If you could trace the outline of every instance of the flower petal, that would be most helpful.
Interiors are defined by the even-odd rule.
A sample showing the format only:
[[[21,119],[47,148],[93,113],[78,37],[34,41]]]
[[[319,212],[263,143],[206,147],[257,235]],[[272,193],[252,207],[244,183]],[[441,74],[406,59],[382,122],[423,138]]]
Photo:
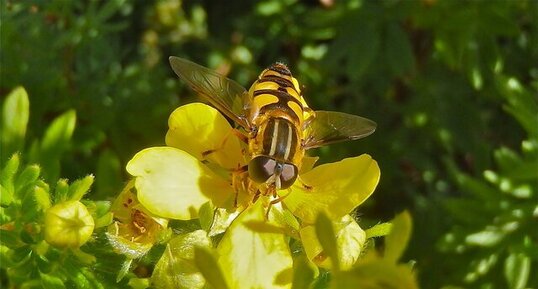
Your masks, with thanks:
[[[318,213],[324,211],[331,220],[340,220],[344,215],[348,214],[370,196],[373,192],[378,183],[380,176],[380,171],[376,161],[372,159],[369,155],[364,154],[357,157],[345,159],[339,162],[321,165],[300,176],[300,181],[297,181],[291,188],[291,193],[283,201],[288,208],[292,211],[294,215],[301,219],[304,223],[313,224]],[[308,187],[304,186],[302,183],[306,184]]]
[[[224,273],[230,288],[290,288],[292,279],[292,260],[288,245],[288,240],[282,232],[280,228],[265,220],[265,210],[260,199],[255,204],[246,209],[231,225],[218,245],[219,261],[220,266],[227,269]]]
[[[211,248],[211,242],[205,231],[201,230],[196,231],[179,235],[169,241],[163,254],[157,263],[153,272],[151,279],[155,287],[164,289],[171,288],[185,289],[198,288],[204,288],[206,283],[201,273],[199,273],[195,265],[194,258],[194,251],[195,247]]]
[[[231,169],[243,166],[245,162],[241,152],[241,148],[239,140],[233,133],[233,129],[225,118],[214,108],[201,103],[192,103],[177,108],[171,115],[169,119],[169,129],[166,136],[166,145],[174,147],[183,150],[200,160],[206,160],[219,165],[224,168]],[[204,157],[202,154],[212,151]]]
[[[127,171],[136,178],[135,185],[140,203],[152,213],[161,217],[186,220],[198,217],[198,211],[201,205],[210,200],[217,206],[222,206],[225,201],[233,197],[233,191],[229,182],[214,173],[197,159],[185,152],[172,147],[156,147],[143,150],[136,154],[127,165]]]
[[[362,248],[366,241],[366,234],[350,215],[345,215],[340,222],[333,222],[336,235],[336,240],[339,259],[339,268],[343,270],[349,270],[358,259],[362,251]],[[323,254],[323,249],[316,236],[315,228],[312,224],[301,229],[300,232],[301,240],[306,253],[309,259],[321,267],[329,269],[332,267],[331,260]]]

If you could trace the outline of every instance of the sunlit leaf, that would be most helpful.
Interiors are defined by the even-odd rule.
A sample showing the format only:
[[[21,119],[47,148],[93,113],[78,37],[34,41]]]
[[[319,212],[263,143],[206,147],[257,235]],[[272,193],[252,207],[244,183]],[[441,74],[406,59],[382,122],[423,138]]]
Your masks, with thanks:
[[[1,156],[2,161],[10,154],[18,150],[21,150],[23,146],[29,118],[29,99],[26,90],[22,87],[17,87],[7,96],[3,103],[1,141],[2,145]]]
[[[411,218],[410,214],[406,211],[397,215],[392,222],[392,229],[389,235],[386,236],[385,241],[385,245],[384,258],[395,263],[400,259],[404,252],[410,239],[412,228]]]
[[[48,274],[40,273],[41,283],[44,289],[59,289],[66,288],[63,281],[58,277]]]
[[[506,259],[504,265],[504,274],[510,289],[522,289],[527,287],[528,280],[530,276],[531,268],[531,259],[527,256],[523,254],[519,253],[511,253]]]
[[[85,177],[74,182],[69,186],[69,190],[68,194],[69,196],[69,200],[80,200],[89,190],[94,181],[94,177],[93,175],[89,175]]]
[[[195,255],[194,260],[196,265],[198,269],[204,277],[207,282],[215,289],[228,289],[222,270],[219,266],[215,257],[207,250],[198,246],[193,249],[195,249]]]
[[[228,229],[219,244],[217,250],[220,256],[218,261],[221,267],[226,269],[223,272],[230,288],[291,288],[292,276],[292,261],[287,239],[276,226],[265,220],[265,209],[260,200],[241,213]]]
[[[305,256],[301,256],[294,259],[294,273],[293,278],[292,289],[308,289],[312,283],[314,279],[315,274],[315,270],[310,264],[309,260]]]
[[[340,269],[347,270],[353,266],[363,252],[363,247],[366,241],[365,233],[349,214],[337,222],[331,222],[334,229],[333,236],[335,240],[336,252],[330,254],[338,256],[338,265]],[[323,238],[329,238],[330,234],[327,232],[316,233],[315,226],[306,226],[301,229],[300,233],[303,246],[308,257],[311,260],[320,267],[329,269],[333,267],[333,257],[329,259],[330,255],[324,251],[325,246],[322,245],[319,239],[321,234]]]
[[[358,288],[379,289],[385,289],[389,288],[400,289],[418,289],[418,285],[410,267],[403,265],[396,265],[390,261],[382,259],[376,259],[366,258],[367,261],[358,263],[354,268],[349,271],[342,271],[333,277],[330,288],[339,289],[354,289]]]
[[[17,172],[19,168],[20,159],[18,154],[14,154],[7,162],[0,173],[0,205],[9,205],[13,200],[14,196],[16,192],[15,190],[14,177]]]
[[[367,239],[372,238],[385,236],[389,234],[391,234],[390,233],[392,229],[392,223],[379,223],[381,224],[377,224],[370,228],[366,230],[365,229],[366,237]]]
[[[203,288],[206,282],[202,275],[198,270],[195,261],[195,247],[202,247],[211,248],[211,243],[206,232],[202,230],[198,230],[193,232],[179,235],[168,242],[166,249],[156,265],[151,278],[151,282],[154,287],[158,289],[179,289],[183,288],[188,289]]]

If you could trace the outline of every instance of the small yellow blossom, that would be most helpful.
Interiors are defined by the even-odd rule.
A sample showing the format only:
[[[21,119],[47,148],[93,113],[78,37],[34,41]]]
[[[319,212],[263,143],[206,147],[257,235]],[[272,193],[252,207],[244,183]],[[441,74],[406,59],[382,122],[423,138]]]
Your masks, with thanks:
[[[116,252],[125,255],[131,259],[139,258],[145,254],[157,242],[160,235],[167,226],[168,220],[163,218],[153,216],[139,203],[137,199],[133,182],[131,181],[126,186],[112,205],[111,211],[113,212],[115,221],[108,227],[107,236],[112,246]]]

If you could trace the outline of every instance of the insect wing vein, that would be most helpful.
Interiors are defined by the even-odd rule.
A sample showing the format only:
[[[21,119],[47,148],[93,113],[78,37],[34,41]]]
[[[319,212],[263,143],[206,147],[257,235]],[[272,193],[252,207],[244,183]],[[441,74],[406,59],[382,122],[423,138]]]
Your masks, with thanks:
[[[246,121],[244,114],[243,101],[247,94],[246,89],[236,82],[219,74],[214,71],[184,59],[176,57],[170,57],[169,60],[172,68],[177,75],[189,85],[192,89],[205,98],[220,111],[245,129],[249,129],[249,125]]]
[[[315,111],[315,118],[306,130],[306,141],[304,145],[304,149],[310,149],[333,143],[363,138],[373,133],[377,127],[376,123],[366,118],[354,115],[339,112],[329,111]]]

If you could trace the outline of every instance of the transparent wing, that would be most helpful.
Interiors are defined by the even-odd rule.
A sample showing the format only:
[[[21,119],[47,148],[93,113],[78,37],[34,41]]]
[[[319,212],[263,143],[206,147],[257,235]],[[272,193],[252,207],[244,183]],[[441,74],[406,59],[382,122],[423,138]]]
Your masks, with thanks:
[[[246,89],[236,82],[223,76],[212,70],[182,58],[171,56],[169,59],[171,66],[175,73],[195,91],[200,95],[206,98],[212,105],[231,119],[237,124],[241,125],[244,128],[248,130],[249,126],[244,115],[244,101],[247,95]]]
[[[340,112],[328,111],[315,111],[315,117],[306,129],[305,149],[309,149],[319,147],[328,144],[345,141],[359,139],[367,136],[371,134],[375,131],[377,124],[369,119],[358,116]]]

